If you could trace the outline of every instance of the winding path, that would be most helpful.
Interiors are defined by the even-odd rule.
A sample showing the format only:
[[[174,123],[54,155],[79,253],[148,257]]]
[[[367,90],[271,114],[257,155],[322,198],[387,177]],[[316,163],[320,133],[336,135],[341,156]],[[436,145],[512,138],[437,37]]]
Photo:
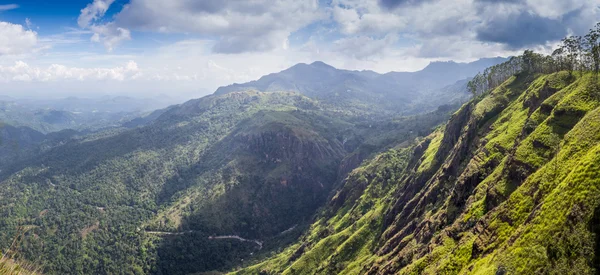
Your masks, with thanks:
[[[225,235],[221,236],[209,236],[208,238],[209,240],[230,239],[235,239],[244,242],[252,242],[259,246],[259,251],[263,246],[263,242],[262,242],[258,240],[252,240],[243,238],[237,235]],[[148,234],[164,236],[175,236],[187,234],[196,232],[197,231],[189,230],[191,231],[174,232],[152,231],[144,231]]]
[[[236,239],[243,242],[252,242],[258,245],[259,246],[259,250],[262,249],[263,245],[263,242],[256,240],[252,240],[246,239],[236,235],[227,235],[223,236],[210,236],[207,238],[212,240],[215,239]]]

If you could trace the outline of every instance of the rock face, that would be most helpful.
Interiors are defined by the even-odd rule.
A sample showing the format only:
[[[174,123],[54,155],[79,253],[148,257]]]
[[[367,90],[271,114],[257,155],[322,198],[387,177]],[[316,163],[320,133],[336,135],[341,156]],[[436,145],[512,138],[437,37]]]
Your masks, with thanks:
[[[578,78],[562,72],[549,75],[535,76],[522,74],[512,78],[485,96],[464,105],[445,126],[409,149],[388,151],[350,173],[343,185],[305,236],[287,252],[253,267],[242,270],[237,274],[252,274],[256,271],[290,274],[539,274],[566,273],[591,274],[598,270],[599,234],[597,223],[600,204],[600,96],[596,75],[588,74]]]

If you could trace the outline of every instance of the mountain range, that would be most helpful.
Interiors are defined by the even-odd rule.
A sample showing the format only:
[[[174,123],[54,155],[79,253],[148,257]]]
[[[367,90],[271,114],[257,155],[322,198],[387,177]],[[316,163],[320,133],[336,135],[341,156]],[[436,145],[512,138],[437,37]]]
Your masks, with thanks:
[[[266,257],[288,246],[293,247],[315,229],[314,217],[323,211],[360,209],[367,211],[374,207],[384,207],[370,201],[358,206],[352,205],[372,176],[386,177],[393,172],[400,181],[402,161],[396,163],[389,150],[407,152],[418,142],[425,142],[468,98],[466,74],[481,64],[433,63],[420,73],[379,75],[373,72],[356,72],[339,70],[319,62],[310,65],[300,64],[282,72],[260,78],[284,79],[300,90],[253,87],[219,88],[215,94],[156,111],[145,117],[132,120],[120,126],[86,132],[67,130],[44,134],[24,127],[4,126],[0,149],[11,153],[12,144],[19,144],[23,149],[15,160],[3,162],[0,174],[0,245],[7,246],[20,234],[20,246],[13,252],[24,260],[39,263],[44,273],[57,274],[123,273],[184,274],[214,271],[226,271]],[[364,168],[355,168],[383,159],[394,160],[395,166],[354,179]],[[446,66],[470,69],[446,71],[440,81],[431,80],[428,87],[417,90],[418,83]],[[337,89],[357,88],[342,100],[332,92],[332,77],[343,82]],[[373,184],[379,193],[366,196],[374,200],[388,189]],[[327,230],[310,238],[327,238],[332,231]],[[393,93],[394,89],[404,91],[403,87],[415,87],[415,91]],[[288,262],[301,258],[303,252],[295,252]],[[414,84],[398,83],[403,76]],[[273,265],[269,272],[277,273],[283,271]]]
[[[353,71],[337,69],[322,62],[316,62],[309,64],[298,64],[286,70],[264,76],[257,80],[241,84],[235,84],[218,88],[215,94],[221,94],[238,91],[253,90],[262,92],[283,91],[290,91],[297,92],[312,98],[318,98],[321,103],[331,105],[329,108],[350,109],[354,112],[379,115],[400,114],[412,114],[422,112],[424,106],[428,106],[430,111],[438,105],[464,102],[469,96],[466,87],[466,81],[462,82],[465,88],[451,90],[439,91],[462,80],[470,78],[489,67],[504,62],[507,58],[497,58],[481,59],[472,63],[440,62],[432,62],[421,71],[413,72],[392,72],[381,74],[371,71]]]

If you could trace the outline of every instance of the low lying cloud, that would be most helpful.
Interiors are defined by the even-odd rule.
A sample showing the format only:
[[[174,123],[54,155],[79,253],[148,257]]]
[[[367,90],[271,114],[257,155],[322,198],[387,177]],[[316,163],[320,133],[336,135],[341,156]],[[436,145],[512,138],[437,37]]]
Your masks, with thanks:
[[[143,75],[137,65],[134,61],[130,61],[122,66],[111,68],[85,68],[69,67],[57,64],[53,64],[46,68],[32,66],[22,61],[16,61],[14,65],[10,66],[0,66],[0,82],[10,82],[14,81],[29,82],[46,82],[72,80],[80,81],[95,80],[111,80],[120,81],[136,79]]]

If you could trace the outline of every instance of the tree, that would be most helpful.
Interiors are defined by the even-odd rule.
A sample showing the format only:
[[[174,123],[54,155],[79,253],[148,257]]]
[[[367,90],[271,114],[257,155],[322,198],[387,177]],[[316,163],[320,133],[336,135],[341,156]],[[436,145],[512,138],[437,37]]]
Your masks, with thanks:
[[[582,38],[578,36],[571,36],[563,39],[562,42],[566,53],[567,63],[567,69],[571,75],[575,69],[576,70],[578,66],[579,62],[579,58],[582,48]]]
[[[555,65],[554,70],[555,71],[559,71],[567,69],[565,62],[564,53],[565,55],[565,50],[564,46],[561,46],[553,51],[552,56]]]
[[[590,30],[590,31],[584,38],[585,45],[585,49],[587,54],[591,59],[593,63],[593,69],[596,74],[600,71],[600,22],[595,27],[595,28]]]

